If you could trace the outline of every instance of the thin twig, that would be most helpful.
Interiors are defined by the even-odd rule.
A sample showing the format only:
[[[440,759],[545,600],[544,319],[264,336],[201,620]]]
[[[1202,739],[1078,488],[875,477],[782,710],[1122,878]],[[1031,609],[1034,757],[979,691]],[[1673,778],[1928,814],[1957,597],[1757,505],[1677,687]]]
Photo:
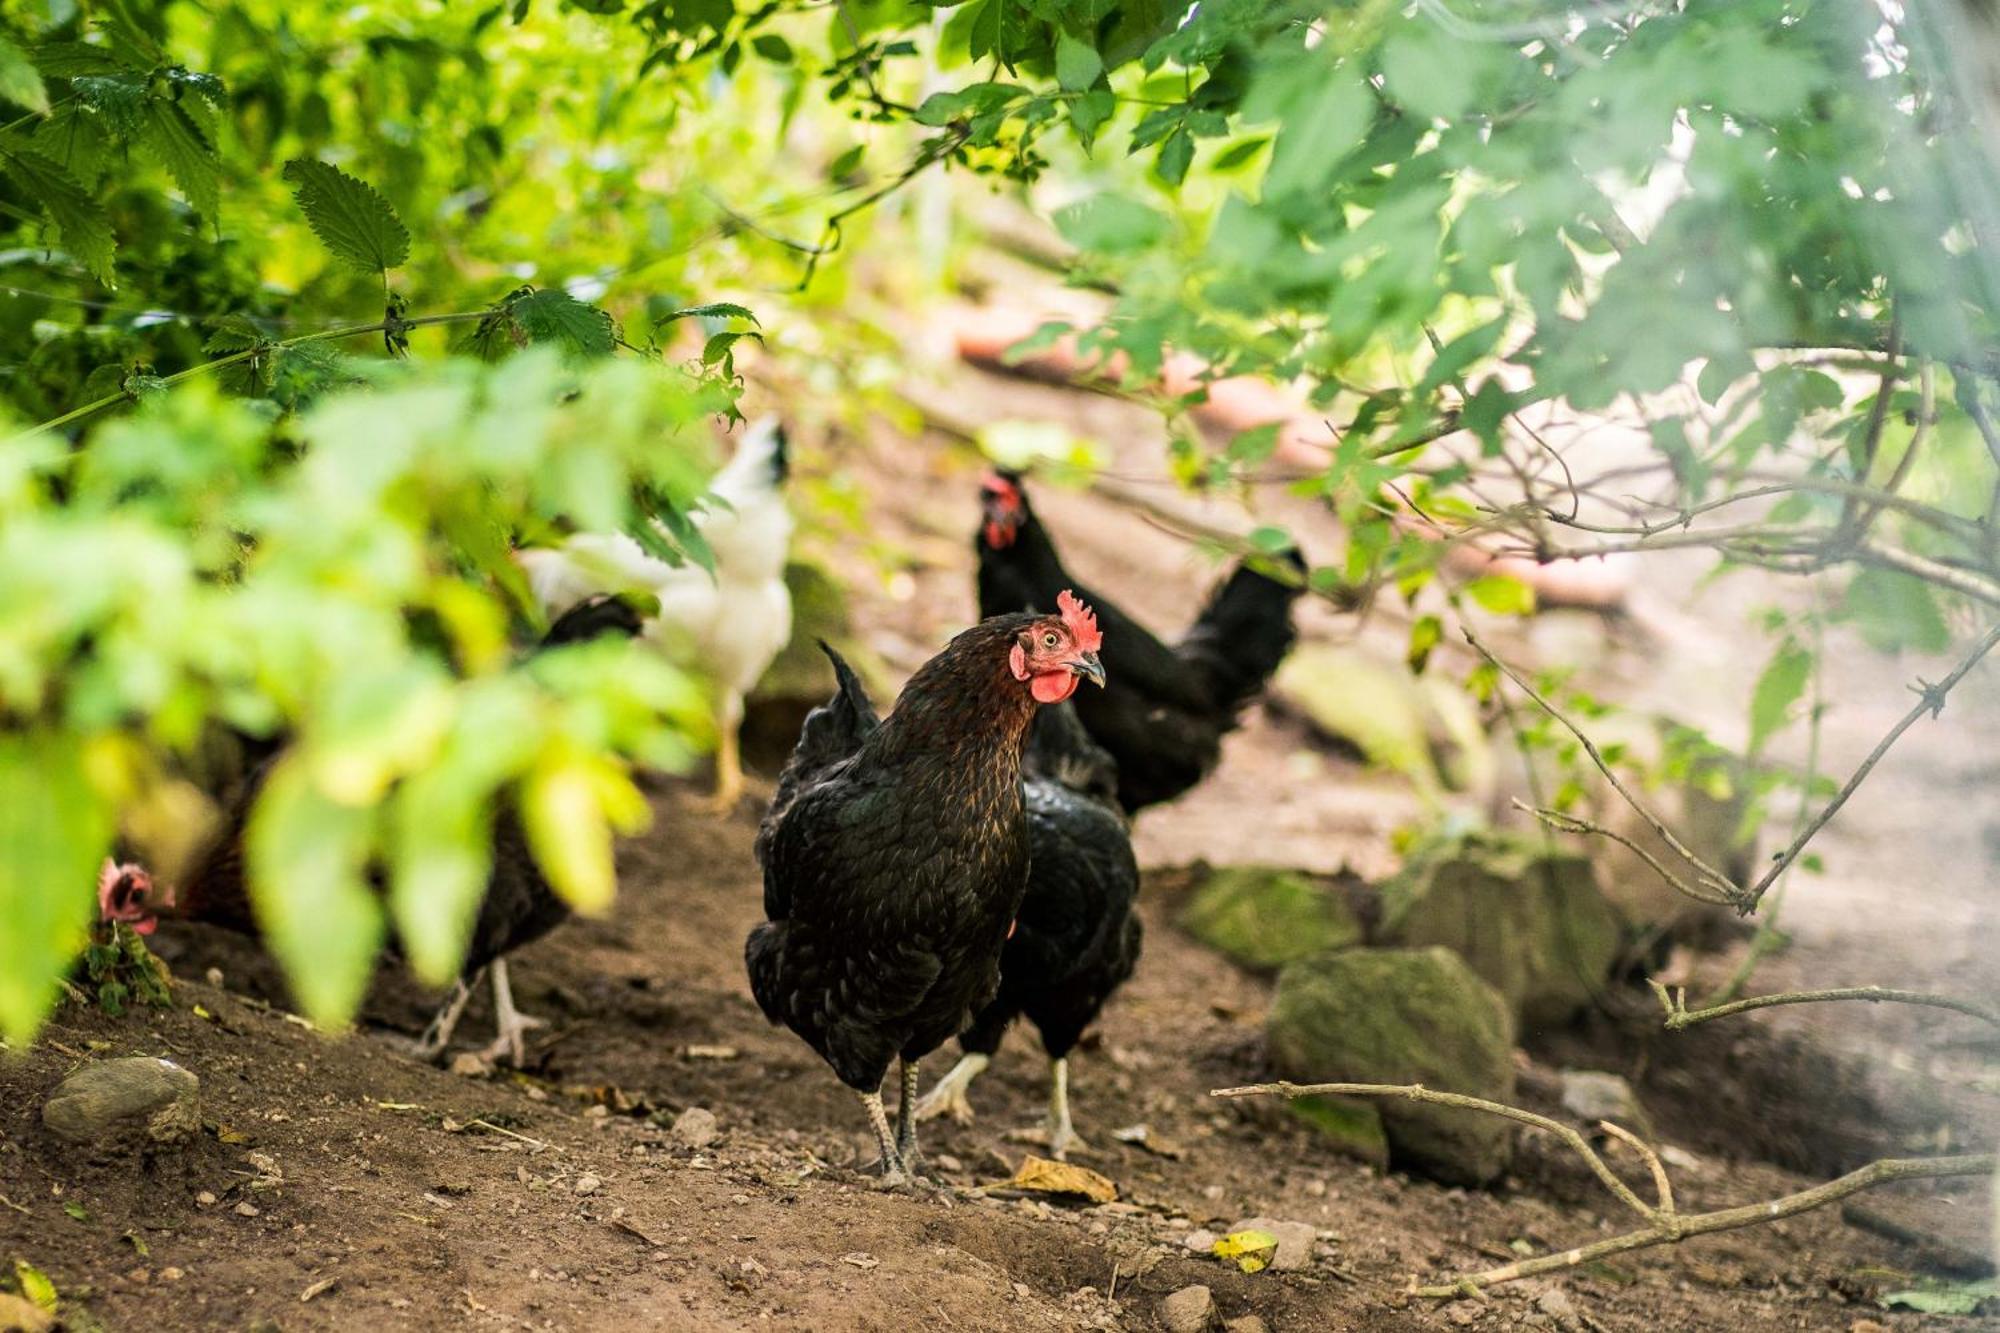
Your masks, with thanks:
[[[1919,701],[1886,734],[1823,810],[1798,833],[1790,845],[1740,901],[1740,910],[1747,913],[1755,909],[1772,884],[1799,855],[1816,834],[1832,819],[1906,730],[1927,713],[1934,718],[1940,715],[1948,694],[2000,640],[2000,623],[1995,623],[1949,675],[1934,685],[1919,681]]]
[[[1576,1152],[1614,1195],[1643,1218],[1657,1223],[1660,1219],[1658,1210],[1648,1205],[1613,1172],[1577,1129],[1545,1116],[1497,1102],[1461,1094],[1437,1091],[1420,1085],[1394,1085],[1351,1083],[1295,1084],[1289,1081],[1212,1090],[1210,1096],[1226,1098],[1272,1095],[1294,1098],[1306,1096],[1339,1096],[1395,1098],[1502,1116],[1555,1135]]]
[[[1675,890],[1694,900],[1717,906],[1733,905],[1733,898],[1698,888],[1674,873],[1636,841],[1615,830],[1587,819],[1546,808],[1531,805],[1516,798],[1511,802],[1514,807],[1530,815],[1548,827],[1571,834],[1601,836],[1625,846],[1639,857]]]
[[[1739,891],[1733,882],[1686,846],[1651,809],[1640,802],[1604,759],[1594,742],[1573,722],[1544,697],[1517,671],[1494,655],[1468,627],[1461,630],[1472,647],[1577,739],[1590,759],[1617,792],[1647,823],[1661,839],[1715,891],[1725,895],[1729,902],[1738,902]],[[1678,883],[1671,875],[1668,882]]]
[[[1677,1211],[1670,1180],[1660,1157],[1650,1146],[1630,1131],[1610,1120],[1599,1120],[1599,1127],[1604,1133],[1625,1143],[1641,1156],[1654,1179],[1657,1197],[1657,1213],[1671,1220],[1675,1217]]]
[[[1499,1103],[1411,1086],[1330,1083],[1301,1085],[1282,1081],[1213,1091],[1216,1097],[1341,1095],[1407,1098],[1488,1113],[1554,1131],[1589,1163],[1601,1178],[1616,1186],[1612,1192],[1647,1219],[1649,1226],[1578,1248],[1522,1260],[1434,1286],[1417,1288],[1417,1295],[1444,1300],[1476,1294],[1484,1288],[1548,1272],[1572,1268],[1612,1254],[1678,1242],[1694,1236],[1740,1228],[1809,1211],[1880,1184],[1904,1180],[1986,1175],[1995,1171],[1996,1157],[1990,1153],[1923,1159],[1882,1159],[1824,1184],[1771,1201],[1691,1215],[1674,1212],[1664,1169],[1650,1149],[1643,1151],[1662,1191],[1660,1208],[1647,1207],[1614,1176],[1576,1130],[1544,1117]],[[1635,1137],[1607,1123],[1603,1128],[1623,1142],[1638,1145]]]
[[[1778,1006],[1835,1001],[1889,1002],[1944,1009],[1971,1016],[2000,1028],[2000,1011],[1980,1003],[1937,994],[1871,986],[1774,993],[1693,1010],[1688,1009],[1683,991],[1670,991],[1658,981],[1649,981],[1665,1012],[1665,1027],[1676,1031],[1698,1023],[1752,1010]]]

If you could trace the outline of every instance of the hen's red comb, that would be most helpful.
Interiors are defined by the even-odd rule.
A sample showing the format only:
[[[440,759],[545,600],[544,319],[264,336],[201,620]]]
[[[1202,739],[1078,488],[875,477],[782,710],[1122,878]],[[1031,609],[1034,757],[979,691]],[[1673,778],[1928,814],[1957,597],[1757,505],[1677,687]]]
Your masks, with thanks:
[[[1058,594],[1057,603],[1061,617],[1081,651],[1094,652],[1100,648],[1102,640],[1094,612],[1068,589]]]

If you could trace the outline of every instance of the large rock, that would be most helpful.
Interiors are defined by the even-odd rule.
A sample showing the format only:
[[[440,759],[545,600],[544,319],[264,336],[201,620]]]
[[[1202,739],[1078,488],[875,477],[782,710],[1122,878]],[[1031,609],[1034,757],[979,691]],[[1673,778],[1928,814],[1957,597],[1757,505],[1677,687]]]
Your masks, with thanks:
[[[1412,1084],[1504,1102],[1513,1095],[1512,1026],[1506,1001],[1450,950],[1432,949],[1350,949],[1294,963],[1281,972],[1267,1026],[1269,1056],[1278,1073],[1292,1081]],[[1398,1099],[1372,1099],[1395,1162],[1452,1184],[1489,1183],[1507,1167],[1511,1148],[1511,1122],[1487,1114]]]
[[[1568,851],[1552,850],[1538,839],[1479,833],[1454,839],[1415,854],[1402,872],[1383,887],[1382,942],[1413,947],[1442,946],[1455,951],[1503,995],[1522,1026],[1565,1024],[1603,988],[1624,941],[1623,917],[1599,890],[1589,861]]]
[[[1325,736],[1355,749],[1370,762],[1406,777],[1427,804],[1439,804],[1446,790],[1488,794],[1496,778],[1491,746],[1475,710],[1463,691],[1428,677],[1415,677],[1404,664],[1387,662],[1355,648],[1303,643],[1288,656],[1272,683],[1272,695]]]
[[[1363,929],[1342,894],[1295,871],[1269,867],[1241,866],[1217,870],[1196,888],[1180,915],[1179,923],[1191,936],[1251,970],[1273,971],[1287,963],[1331,949],[1346,947],[1362,941]]]
[[[62,1081],[41,1109],[44,1125],[65,1140],[107,1149],[171,1147],[186,1143],[198,1134],[201,1127],[198,1077],[167,1059],[134,1057],[100,1061],[83,1067]]]

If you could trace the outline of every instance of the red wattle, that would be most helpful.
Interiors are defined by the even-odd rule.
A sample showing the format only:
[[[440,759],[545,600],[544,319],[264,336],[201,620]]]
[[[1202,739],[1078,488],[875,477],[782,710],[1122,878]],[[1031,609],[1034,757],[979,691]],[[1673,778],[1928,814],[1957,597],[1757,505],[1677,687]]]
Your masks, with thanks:
[[[1054,704],[1062,702],[1070,697],[1077,687],[1078,677],[1066,670],[1038,673],[1031,679],[1031,694],[1041,704]]]

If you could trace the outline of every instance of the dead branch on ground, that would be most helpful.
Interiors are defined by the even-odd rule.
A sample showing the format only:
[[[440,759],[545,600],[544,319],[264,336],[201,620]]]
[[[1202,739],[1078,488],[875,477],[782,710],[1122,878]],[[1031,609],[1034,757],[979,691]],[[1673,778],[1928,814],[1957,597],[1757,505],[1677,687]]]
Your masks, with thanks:
[[[1882,1159],[1823,1184],[1769,1201],[1695,1214],[1682,1214],[1676,1209],[1669,1179],[1657,1153],[1628,1131],[1607,1121],[1599,1123],[1603,1132],[1636,1150],[1654,1177],[1659,1203],[1648,1206],[1614,1174],[1577,1130],[1552,1119],[1498,1102],[1411,1085],[1340,1083],[1303,1084],[1281,1081],[1211,1091],[1211,1096],[1229,1098],[1271,1095],[1292,1098],[1323,1095],[1404,1099],[1495,1115],[1551,1132],[1579,1154],[1620,1200],[1647,1222],[1642,1228],[1565,1251],[1529,1258],[1416,1290],[1418,1295],[1442,1300],[1474,1295],[1486,1288],[1549,1272],[1573,1268],[1614,1254],[1684,1241],[1690,1237],[1741,1228],[1810,1211],[1882,1184],[1903,1180],[1988,1175],[1996,1169],[1996,1154],[1986,1153],[1923,1159]]]
[[[1676,988],[1671,992],[1661,982],[1648,980],[1665,1013],[1665,1027],[1677,1031],[1692,1025],[1760,1008],[1832,1001],[1888,1002],[1944,1009],[1971,1016],[2000,1028],[2000,1011],[1977,1002],[1929,993],[1870,986],[1773,993],[1691,1011],[1687,1006],[1684,989]]]

